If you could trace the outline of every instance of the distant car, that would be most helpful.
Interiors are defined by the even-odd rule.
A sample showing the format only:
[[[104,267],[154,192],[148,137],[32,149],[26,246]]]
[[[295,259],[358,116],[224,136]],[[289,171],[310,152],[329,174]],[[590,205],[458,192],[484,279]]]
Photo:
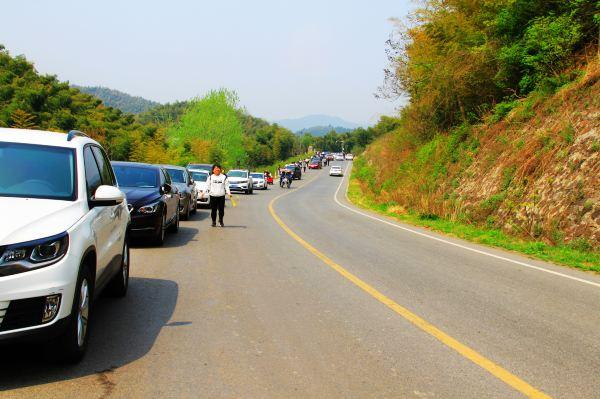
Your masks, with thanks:
[[[332,154],[327,154],[326,159],[330,161],[333,161],[334,159],[334,155]]]
[[[353,154],[349,153],[345,155],[345,159],[348,160],[353,160],[354,156]]]
[[[184,220],[189,220],[191,214],[196,214],[197,192],[192,177],[186,168],[172,165],[163,165],[170,176],[172,181],[172,184],[176,186],[179,192],[180,202],[180,217]]]
[[[337,161],[344,161],[345,158],[344,157],[342,154],[335,154],[334,156],[334,160]]]
[[[213,164],[193,163],[189,163],[186,168],[189,170],[203,170],[208,172],[209,174],[212,173]]]
[[[229,183],[229,187],[231,191],[239,191],[243,192],[247,194],[253,194],[253,180],[248,170],[231,170],[226,173]]]
[[[302,173],[302,169],[298,166],[294,164],[289,164],[285,166],[285,170],[286,169],[292,172],[292,179],[295,180],[301,180]]]
[[[321,161],[317,159],[312,159],[314,160],[311,160],[308,166],[309,169],[321,169],[322,167]]]
[[[249,175],[251,175],[253,183],[253,188],[258,189],[266,190],[267,188],[267,181],[266,181],[264,173],[257,172],[253,172]]]
[[[197,207],[206,206],[210,205],[210,195],[201,195],[206,191],[207,181],[210,174],[207,170],[192,170],[188,170],[192,176],[195,186],[197,194]]]
[[[330,176],[343,176],[343,171],[341,166],[334,165],[332,166],[331,167],[329,173]]]
[[[32,130],[0,128],[0,341],[4,346],[21,339],[45,341],[45,348],[52,348],[64,361],[75,363],[82,359],[87,349],[89,333],[88,322],[94,323],[93,303],[102,291],[107,291],[114,296],[126,296],[129,279],[130,261],[127,229],[130,219],[124,194],[119,188],[106,153],[99,143],[76,131],[67,134]],[[117,322],[114,328],[126,328],[125,323]],[[107,335],[95,337],[106,341]]]
[[[162,166],[130,162],[112,162],[118,184],[127,197],[128,207],[131,217],[130,234],[132,238],[148,238],[156,245],[163,245],[166,231],[177,233],[179,226],[179,206],[180,200],[177,187],[173,185],[170,176]]]

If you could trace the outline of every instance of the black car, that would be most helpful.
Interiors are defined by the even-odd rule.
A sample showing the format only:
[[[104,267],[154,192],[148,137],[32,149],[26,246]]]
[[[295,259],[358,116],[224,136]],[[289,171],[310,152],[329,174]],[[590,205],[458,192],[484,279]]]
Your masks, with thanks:
[[[293,164],[288,164],[290,165],[286,165],[285,168],[286,169],[292,172],[292,179],[295,180],[301,180],[302,172],[302,170],[300,166]]]
[[[119,187],[126,195],[131,218],[130,231],[131,238],[150,239],[155,245],[162,245],[164,241],[165,231],[177,232],[179,227],[179,206],[180,200],[177,188],[173,184],[170,176],[162,166],[141,163],[119,162],[111,162],[115,173]]]
[[[197,195],[193,179],[189,171],[184,167],[169,165],[161,165],[164,167],[171,178],[173,186],[176,186],[179,192],[180,202],[180,217],[184,220],[189,220],[191,214],[195,214],[197,208],[196,204],[197,200]]]

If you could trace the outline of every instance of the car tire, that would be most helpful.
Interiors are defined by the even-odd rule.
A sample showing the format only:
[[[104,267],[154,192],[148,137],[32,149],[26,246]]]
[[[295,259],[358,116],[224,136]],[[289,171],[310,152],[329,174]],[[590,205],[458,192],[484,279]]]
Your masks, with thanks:
[[[170,233],[177,233],[179,229],[179,224],[180,220],[179,213],[178,211],[176,214],[176,217],[172,224],[170,225],[168,229]]]
[[[186,205],[185,210],[185,212],[183,216],[183,220],[189,220],[190,218],[190,204],[191,198]]]
[[[93,275],[91,271],[92,265],[83,263],[81,267],[77,281],[73,302],[71,314],[69,318],[65,332],[58,339],[58,344],[56,348],[59,360],[65,363],[74,364],[82,360],[85,354],[87,347],[90,329],[90,323],[91,307],[93,295]]]
[[[165,234],[166,217],[166,213],[163,213],[163,214],[159,228],[153,241],[156,246],[161,246],[164,244]]]
[[[129,280],[130,266],[130,250],[129,245],[128,238],[125,238],[123,249],[121,265],[118,272],[112,279],[109,284],[108,288],[108,292],[111,296],[116,297],[125,297],[127,293]]]

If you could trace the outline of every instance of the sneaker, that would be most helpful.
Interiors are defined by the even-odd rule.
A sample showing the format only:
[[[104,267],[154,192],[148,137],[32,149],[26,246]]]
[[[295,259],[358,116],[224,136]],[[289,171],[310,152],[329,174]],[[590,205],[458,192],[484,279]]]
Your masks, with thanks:
[[[223,222],[219,222],[220,226],[220,227],[224,227],[224,223]]]

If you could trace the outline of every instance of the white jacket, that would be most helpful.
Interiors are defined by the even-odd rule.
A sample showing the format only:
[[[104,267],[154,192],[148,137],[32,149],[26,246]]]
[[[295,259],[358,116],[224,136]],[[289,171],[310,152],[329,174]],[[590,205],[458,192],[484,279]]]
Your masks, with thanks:
[[[230,195],[229,182],[227,178],[224,174],[217,175],[211,174],[207,180],[206,185],[206,189],[205,194],[215,197],[221,197],[226,195],[224,194]]]

